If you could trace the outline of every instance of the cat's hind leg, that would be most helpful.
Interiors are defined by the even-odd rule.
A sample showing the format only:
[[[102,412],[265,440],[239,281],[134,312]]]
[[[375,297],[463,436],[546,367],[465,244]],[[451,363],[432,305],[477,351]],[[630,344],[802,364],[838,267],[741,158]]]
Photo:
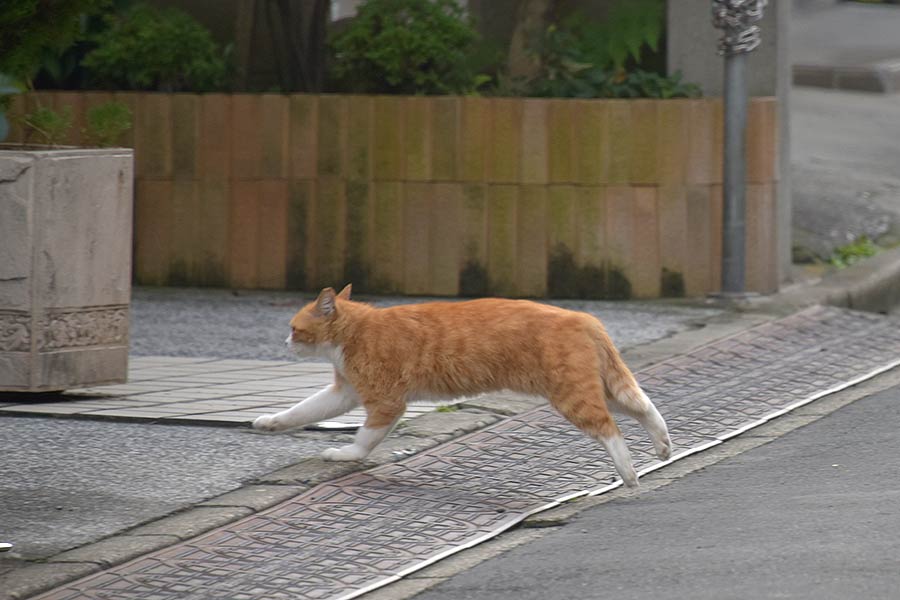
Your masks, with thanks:
[[[357,432],[353,443],[339,448],[330,448],[323,451],[322,458],[331,461],[350,461],[361,460],[367,457],[371,452],[391,431],[403,415],[405,411],[405,403],[383,403],[377,407],[367,406],[367,418],[364,425]]]
[[[672,446],[665,420],[637,383],[633,381],[628,384],[620,386],[615,393],[610,392],[608,399],[610,408],[614,411],[636,419],[649,436],[659,459],[666,462],[671,456]]]
[[[566,418],[584,432],[602,444],[612,460],[616,470],[626,486],[635,488],[638,484],[638,477],[633,465],[630,453],[618,426],[606,407],[604,390],[601,385],[595,386],[582,386],[582,389],[568,391],[551,395],[550,401]]]
[[[296,428],[332,418],[346,413],[360,404],[360,397],[350,385],[337,381],[288,409],[277,413],[260,416],[253,423],[253,428],[258,430],[274,432]]]

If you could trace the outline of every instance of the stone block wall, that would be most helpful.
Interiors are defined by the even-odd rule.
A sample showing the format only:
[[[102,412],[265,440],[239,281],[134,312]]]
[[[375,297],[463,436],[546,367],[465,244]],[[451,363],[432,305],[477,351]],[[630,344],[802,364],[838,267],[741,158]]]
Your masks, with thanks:
[[[719,288],[721,246],[721,100],[611,100],[313,95],[241,95],[42,93],[18,100],[20,111],[35,103],[71,106],[81,120],[87,106],[114,97],[129,104],[135,113],[134,143],[136,166],[135,270],[137,283],[156,285],[211,285],[237,288],[310,289],[352,281],[359,292],[429,295],[482,295],[620,298],[625,297],[700,296]],[[775,229],[776,214],[778,117],[774,98],[753,98],[748,133],[747,285],[751,291],[770,292],[778,287]]]

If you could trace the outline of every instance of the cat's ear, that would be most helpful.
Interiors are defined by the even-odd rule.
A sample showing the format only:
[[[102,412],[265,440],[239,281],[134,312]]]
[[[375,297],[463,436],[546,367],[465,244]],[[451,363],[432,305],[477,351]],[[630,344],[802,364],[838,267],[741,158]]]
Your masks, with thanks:
[[[350,300],[351,294],[352,284],[348,284],[338,293],[337,297],[346,300]]]
[[[336,296],[333,288],[327,287],[322,290],[317,298],[315,307],[317,313],[323,316],[331,316],[335,310],[335,300]]]

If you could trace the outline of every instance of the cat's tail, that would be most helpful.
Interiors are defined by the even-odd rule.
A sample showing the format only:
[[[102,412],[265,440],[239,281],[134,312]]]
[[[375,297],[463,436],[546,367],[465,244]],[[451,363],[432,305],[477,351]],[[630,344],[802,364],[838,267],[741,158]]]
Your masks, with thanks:
[[[664,419],[639,385],[633,374],[616,351],[610,347],[611,351],[605,356],[607,366],[604,378],[610,408],[615,412],[621,413],[636,419],[645,430],[653,442],[654,448],[659,459],[664,461],[670,459],[672,446],[667,427]]]

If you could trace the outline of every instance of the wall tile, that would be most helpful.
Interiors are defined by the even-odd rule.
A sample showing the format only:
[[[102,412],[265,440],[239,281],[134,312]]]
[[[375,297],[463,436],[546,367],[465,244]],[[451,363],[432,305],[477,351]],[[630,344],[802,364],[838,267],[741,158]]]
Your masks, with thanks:
[[[570,100],[550,100],[548,114],[548,140],[549,182],[554,183],[571,183],[577,181],[577,166],[574,130],[576,126],[576,104]]]
[[[288,102],[289,124],[288,130],[289,144],[290,173],[292,178],[301,179],[312,179],[317,175],[318,163],[318,115],[319,97],[312,95],[291,95]]]
[[[584,184],[600,184],[608,181],[610,157],[609,118],[609,103],[589,100],[577,100],[575,104],[575,116],[577,123],[574,133],[575,137],[577,174],[577,182]]]
[[[486,180],[488,133],[491,121],[491,114],[489,100],[478,97],[465,97],[460,100],[462,108],[459,159],[459,178],[465,182],[482,182]]]
[[[404,128],[405,122],[403,104],[397,98],[380,96],[374,98],[374,133],[373,146],[375,154],[373,159],[374,179],[380,181],[403,181],[405,174],[406,158],[404,144],[405,133]]]
[[[487,145],[487,180],[492,183],[518,183],[521,177],[520,168],[520,158],[523,109],[520,101],[514,99],[496,98],[491,100],[491,120],[490,135]]]
[[[289,97],[281,94],[264,94],[260,96],[261,112],[261,151],[262,157],[261,176],[266,179],[286,179],[289,175],[289,152],[288,148],[290,127]]]
[[[544,99],[526,99],[522,100],[523,106],[520,154],[521,158],[521,182],[526,183],[543,184],[548,182],[549,157],[548,132],[550,125],[548,121],[548,110],[550,103]]]
[[[404,145],[405,155],[405,168],[406,178],[411,181],[427,181],[431,179],[431,99],[426,97],[411,97],[400,100],[404,103],[405,125],[405,141]]]
[[[492,185],[487,187],[487,206],[488,228],[487,242],[488,256],[488,273],[491,295],[512,296],[516,295],[516,252],[517,248],[516,229],[516,209],[518,198],[519,187],[511,185]]]
[[[259,179],[263,172],[262,131],[260,127],[262,104],[260,95],[242,94],[232,96],[231,108],[232,158],[232,178],[247,180]]]
[[[547,187],[540,185],[524,185],[519,188],[519,196],[516,209],[516,236],[515,285],[516,296],[541,297],[547,293],[547,260],[548,254],[547,235]]]
[[[659,115],[659,102],[654,100],[641,99],[631,101],[631,117],[630,148],[631,160],[630,183],[642,185],[656,184],[659,180],[658,159]]]

